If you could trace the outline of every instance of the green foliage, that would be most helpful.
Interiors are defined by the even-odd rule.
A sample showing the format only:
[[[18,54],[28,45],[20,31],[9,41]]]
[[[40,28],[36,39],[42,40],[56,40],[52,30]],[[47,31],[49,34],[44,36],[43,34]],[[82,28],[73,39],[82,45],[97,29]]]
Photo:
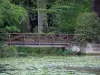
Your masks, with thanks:
[[[12,0],[13,3],[20,5],[26,8],[28,12],[29,11],[32,11],[33,9],[33,12],[37,12],[37,10],[41,10],[40,11],[52,14],[52,18],[51,16],[52,22],[52,27],[54,27],[54,31],[53,29],[54,33],[55,31],[59,33],[59,32],[68,33],[74,33],[74,31],[76,26],[75,22],[76,24],[76,20],[79,14],[85,12],[91,12],[92,10],[92,1],[94,0],[45,0],[47,8],[40,9],[36,7],[37,1],[38,0],[21,0],[23,1],[17,0]],[[58,29],[56,28],[57,26],[58,28]],[[49,33],[51,31],[50,29]]]
[[[35,48],[25,47],[21,47],[23,48],[18,48],[19,50],[17,51],[26,53],[39,54],[60,54],[61,50],[62,49],[56,48]]]
[[[26,17],[27,17],[27,13],[25,9],[21,7],[13,4],[11,4],[9,0],[1,0],[1,2],[0,2],[0,32],[11,32],[9,30],[13,31],[14,30],[14,31],[17,31],[17,30],[19,31],[18,28],[20,28],[20,26],[22,24],[22,22],[24,22]],[[15,27],[16,26],[16,27]],[[7,28],[7,29],[6,28]],[[10,29],[11,28],[11,29]],[[8,30],[8,31],[7,31]]]
[[[13,32],[11,33],[16,32],[20,32],[20,30],[15,26],[6,26],[6,30],[9,32]]]
[[[37,48],[23,47],[16,47],[12,46],[9,46],[5,47],[0,47],[0,57],[9,57],[22,56],[32,56],[30,55],[35,56],[39,56],[37,55],[41,56],[42,54],[42,56],[47,55],[61,55],[66,56],[72,54],[72,50],[71,49],[65,50],[64,50],[61,48]]]
[[[71,49],[65,50],[64,50],[61,48],[34,48],[26,47],[22,47],[20,48],[19,46],[18,50],[19,54],[21,51],[24,55],[24,53],[27,54],[28,53],[30,55],[34,55],[32,56],[37,55],[35,56],[40,55],[64,55],[64,56],[72,54],[72,50]]]
[[[85,1],[76,0],[72,1],[74,0],[65,0],[67,1],[64,0],[60,1],[55,1],[54,6],[53,4],[51,9],[56,11],[52,14],[55,14],[55,17],[53,18],[54,22],[54,26],[55,24],[59,27],[60,31],[58,32],[64,31],[62,32],[70,33],[74,33],[74,30],[76,26],[76,20],[79,14],[85,12],[89,11],[89,13],[92,9],[92,0],[83,0]],[[57,30],[56,28],[55,31]]]
[[[77,26],[76,27],[75,34],[79,34],[75,36],[75,38],[78,42],[82,42],[89,41],[90,43],[91,40],[97,42],[98,41],[99,43],[100,39],[100,30],[99,32],[100,28],[100,20],[95,13],[90,13],[86,12],[82,14],[81,13],[76,22]]]
[[[69,6],[65,5],[63,6],[55,6],[55,10],[57,10],[56,15],[57,22],[60,28],[66,29],[71,28],[73,28],[72,24],[73,26],[72,22],[73,23],[71,19],[74,18],[75,13],[73,13],[78,11],[73,7],[75,6]]]
[[[0,57],[11,57],[18,56],[18,52],[16,47],[12,46],[7,46],[9,47],[1,47],[0,50]]]
[[[63,53],[62,51],[62,55],[66,56],[67,55],[71,55],[73,53],[71,49],[67,49],[66,51],[65,49]]]

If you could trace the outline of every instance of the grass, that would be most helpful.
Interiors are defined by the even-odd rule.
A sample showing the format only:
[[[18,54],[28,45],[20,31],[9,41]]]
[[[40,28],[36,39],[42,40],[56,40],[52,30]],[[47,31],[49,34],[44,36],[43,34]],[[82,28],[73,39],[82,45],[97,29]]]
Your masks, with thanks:
[[[43,57],[39,56],[34,56],[36,57],[29,56],[31,57],[21,57],[17,58],[19,57],[2,58],[0,59],[0,63],[1,65],[6,64],[5,68],[8,69],[16,69],[12,71],[13,70],[3,71],[3,73],[0,73],[0,75],[3,75],[4,72],[5,74],[9,73],[13,75],[96,75],[96,73],[83,70],[79,71],[81,70],[77,69],[75,71],[75,68],[72,69],[72,68],[71,69],[67,67],[89,67],[91,68],[93,67],[100,68],[100,56],[79,56],[81,57],[77,56],[41,56]]]

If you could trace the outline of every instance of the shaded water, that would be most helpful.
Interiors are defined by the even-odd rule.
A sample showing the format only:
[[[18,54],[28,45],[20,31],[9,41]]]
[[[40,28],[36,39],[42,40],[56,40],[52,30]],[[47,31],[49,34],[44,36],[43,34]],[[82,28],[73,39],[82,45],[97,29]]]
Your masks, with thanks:
[[[50,57],[46,56],[48,57],[34,57],[18,58],[10,58],[6,59],[8,58],[1,59],[0,64],[1,62],[0,67],[0,75],[100,75],[100,68],[99,64],[100,62],[97,62],[100,60],[95,59],[95,57],[70,57]],[[94,61],[91,61],[91,59],[88,59],[90,58],[94,59]],[[84,58],[88,58],[86,59]],[[90,61],[87,61],[88,60]]]

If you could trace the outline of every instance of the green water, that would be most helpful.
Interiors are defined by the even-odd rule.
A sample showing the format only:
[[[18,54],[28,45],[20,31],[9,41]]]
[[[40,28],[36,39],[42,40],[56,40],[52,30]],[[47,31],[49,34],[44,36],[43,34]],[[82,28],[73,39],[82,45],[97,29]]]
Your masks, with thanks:
[[[80,56],[82,57],[76,56],[66,56],[68,57],[62,56],[43,56],[35,57],[37,56],[33,57],[32,56],[28,57],[20,57],[0,58],[0,75],[100,75],[100,56]]]

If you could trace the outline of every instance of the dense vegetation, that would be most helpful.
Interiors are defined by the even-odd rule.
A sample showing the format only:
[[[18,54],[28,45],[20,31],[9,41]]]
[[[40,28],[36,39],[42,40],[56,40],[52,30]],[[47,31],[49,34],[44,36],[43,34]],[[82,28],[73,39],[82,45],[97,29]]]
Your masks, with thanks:
[[[8,9],[5,11],[7,15],[4,19],[1,16],[1,26],[2,24],[3,23],[3,26],[5,25],[7,25],[3,28],[7,28],[8,31],[13,31],[11,30],[17,31],[15,30],[20,31],[16,28],[20,28],[19,29],[24,27],[26,29],[25,23],[26,21],[28,22],[26,17],[27,15],[27,13],[31,12],[38,12],[38,10],[43,11],[41,12],[45,12],[45,14],[48,14],[49,14],[50,17],[46,16],[43,21],[46,21],[43,26],[44,26],[44,29],[45,32],[51,32],[52,30],[50,31],[46,31],[45,29],[53,29],[53,33],[54,32],[70,33],[74,33],[74,32],[76,25],[76,20],[79,14],[82,13],[87,12],[91,12],[92,10],[92,0],[82,0],[84,1],[78,0],[73,0],[75,1],[71,0],[44,0],[45,2],[45,6],[43,8],[39,8],[36,2],[38,2],[38,0],[25,0],[21,1],[17,0],[4,0],[6,1],[0,0],[2,1],[1,3],[1,7],[5,9],[1,9],[1,10]],[[47,23],[48,18],[49,18],[50,21],[48,22]],[[8,17],[10,18],[8,19],[10,20],[6,21]],[[26,30],[21,30],[21,32],[25,31]],[[47,26],[49,23],[49,28]],[[24,21],[24,24],[21,23]],[[3,21],[4,22],[5,19],[5,22],[4,24]],[[45,20],[46,18],[47,20]],[[27,9],[27,12],[26,11]],[[2,16],[2,13],[1,14]],[[3,16],[4,18],[4,15]],[[5,23],[8,23],[6,24]]]
[[[21,26],[23,22],[25,22],[27,16],[27,12],[23,7],[13,4],[11,4],[9,0],[0,0],[0,33],[11,32],[20,32],[20,26]],[[25,27],[24,24],[23,26]]]
[[[0,75],[35,75],[33,74],[40,75],[99,75],[100,73],[100,56],[80,56],[83,48],[79,48],[81,49],[79,52],[74,50],[72,52],[72,48],[69,49],[69,46],[65,51],[65,48],[40,48],[20,47],[10,46],[10,44],[4,44],[4,40],[6,40],[10,38],[11,37],[15,37],[14,39],[18,40],[22,40],[23,44],[24,42],[25,41],[27,37],[18,35],[19,38],[20,36],[20,39],[16,39],[16,34],[13,34],[9,36],[4,33],[47,33],[45,34],[48,35],[48,33],[55,34],[75,34],[73,41],[73,43],[80,47],[85,43],[89,42],[96,43],[100,43],[100,12],[96,12],[96,11],[100,11],[100,1],[98,0],[0,0]],[[93,5],[93,1],[97,1],[97,8],[94,9],[95,11],[92,10],[95,6]],[[33,41],[33,39],[29,39],[29,41]],[[68,37],[64,37],[65,39]],[[54,42],[54,38],[52,41]],[[8,41],[11,42],[11,40]],[[39,42],[39,37],[38,40]],[[29,35],[30,38],[30,34]]]
[[[75,33],[77,34],[81,34],[76,36],[75,35],[75,39],[79,42],[84,42],[88,41],[89,42],[93,42],[93,41],[97,43],[99,43],[100,41],[100,30],[99,32],[100,28],[100,20],[95,13],[90,13],[86,12],[82,14],[80,14],[80,15],[77,19],[76,24],[77,24]]]
[[[17,0],[1,0],[0,5],[1,11],[3,12],[0,12],[0,32],[25,32],[29,31],[29,29],[31,25],[29,25],[28,17],[28,13],[30,15],[29,13],[36,12],[40,12],[40,13],[44,12],[45,16],[44,14],[45,17],[42,17],[42,18],[38,16],[38,20],[40,19],[39,18],[43,21],[43,31],[49,33],[47,32],[54,33],[74,33],[75,29],[75,28],[77,25],[76,21],[78,16],[83,13],[85,12],[89,13],[87,12],[92,12],[92,7],[93,5],[92,0],[73,0],[75,1],[71,0],[43,0],[44,2],[43,4],[39,3],[39,0],[25,0],[21,1]],[[39,23],[40,25],[39,21],[38,21],[38,27],[40,26]],[[37,5],[41,4],[41,9],[40,6]],[[41,27],[40,30],[42,30]],[[35,26],[36,27],[37,29],[37,26]],[[35,13],[34,15],[36,15]],[[39,29],[38,30],[39,32]]]
[[[55,47],[49,48],[37,48],[23,47],[19,47],[9,46],[5,48],[1,48],[0,51],[0,58],[7,57],[15,57],[22,56],[20,57],[33,56],[39,56],[50,55],[54,56],[55,55],[59,56],[62,55],[63,56],[74,55],[74,53],[72,53],[71,49],[64,50],[63,48],[53,48]]]
[[[61,33],[76,34],[80,34],[74,37],[77,42],[83,42],[81,43],[88,41],[88,42],[92,41],[96,42],[100,41],[99,39],[100,35],[100,30],[99,32],[100,25],[99,27],[100,21],[100,20],[97,15],[93,10],[93,0],[0,0],[0,33],[6,33],[23,32],[30,32],[32,27],[36,27],[34,29],[35,31],[33,32],[46,33]],[[30,13],[34,14],[32,15],[34,16],[38,16],[38,19],[33,17],[32,19],[35,19],[38,25],[32,24],[28,21],[30,21],[29,16],[30,18]],[[2,34],[0,34],[0,39],[4,38]]]

